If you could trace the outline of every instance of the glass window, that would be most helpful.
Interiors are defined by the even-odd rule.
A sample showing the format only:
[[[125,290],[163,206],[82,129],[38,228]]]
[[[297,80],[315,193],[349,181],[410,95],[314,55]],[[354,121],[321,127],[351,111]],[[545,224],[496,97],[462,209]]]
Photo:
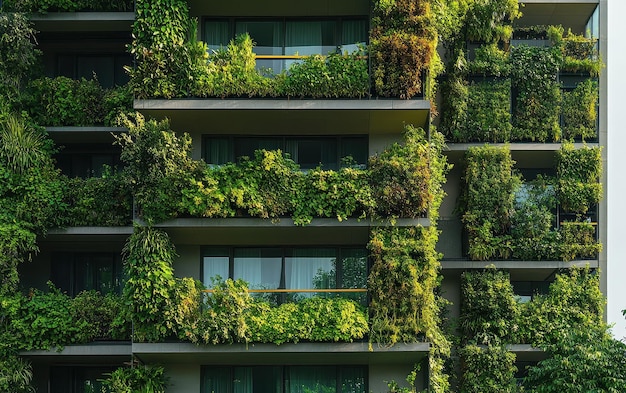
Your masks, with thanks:
[[[366,366],[244,366],[222,367],[202,366],[201,389],[203,393],[351,393],[367,393],[366,374]]]
[[[204,29],[204,40],[210,50],[217,50],[221,48],[225,48],[229,42],[232,38],[232,34],[229,22],[227,21],[213,20],[209,20],[205,22]]]
[[[354,20],[344,20],[342,24],[341,46],[340,48],[342,53],[345,52],[351,53],[357,50],[359,44],[364,45],[367,43],[368,31],[368,25],[366,20],[362,19],[358,19]]]
[[[73,296],[85,290],[97,290],[103,294],[110,293],[120,293],[123,285],[123,273],[121,257],[119,255],[111,253],[55,253],[52,258],[51,275],[51,280],[63,291]]]
[[[50,368],[50,393],[98,393],[102,391],[103,387],[101,380],[106,378],[106,374],[114,371],[114,367],[83,367],[77,366],[73,367],[67,366],[58,366]]]
[[[336,288],[336,249],[322,248],[299,248],[287,250],[285,261],[285,283],[287,289],[321,289]],[[309,296],[312,294],[304,294]]]
[[[203,283],[208,288],[212,288],[213,279],[220,280],[218,281],[224,280],[230,277],[230,258],[228,249],[218,248],[220,249],[207,249],[203,258],[203,264],[202,268],[203,274]]]
[[[337,48],[336,33],[336,21],[287,21],[285,31],[285,55],[302,55],[327,54],[336,52]]]
[[[319,166],[327,170],[336,170],[341,167],[346,166],[365,168],[368,157],[368,141],[366,136],[326,137],[281,137],[277,136],[257,137],[241,136],[237,137],[219,136],[205,136],[203,144],[205,162],[216,165],[220,165],[235,161],[244,156],[254,158],[256,150],[280,150],[284,152],[304,170],[314,169]]]
[[[256,248],[235,249],[233,261],[234,261],[233,280],[242,279],[248,283],[250,289],[276,289],[280,288],[282,271],[282,253],[280,249]]]
[[[132,64],[131,56],[127,54],[88,55],[84,55],[64,54],[57,57],[57,75],[77,79],[84,78],[88,80],[92,79],[95,73],[100,85],[105,88],[110,88],[116,86],[121,86],[127,83],[129,79],[128,74],[124,71],[124,67]]]

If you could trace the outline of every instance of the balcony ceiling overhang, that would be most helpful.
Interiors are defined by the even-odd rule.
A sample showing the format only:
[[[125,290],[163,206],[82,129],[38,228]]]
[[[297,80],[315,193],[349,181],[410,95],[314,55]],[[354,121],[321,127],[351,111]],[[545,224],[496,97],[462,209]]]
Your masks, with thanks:
[[[30,19],[34,24],[36,30],[42,32],[109,32],[113,31],[126,32],[131,32],[135,17],[135,12],[57,12],[59,13],[36,14],[31,16]]]
[[[470,270],[482,270],[487,269],[493,266],[499,270],[503,270],[509,272],[512,281],[544,281],[554,279],[554,275],[560,271],[571,269],[575,267],[582,268],[588,267],[594,269],[599,267],[599,262],[596,258],[595,260],[554,261],[522,261],[518,260],[500,261],[480,261],[458,260],[445,260],[441,262],[441,265],[444,277],[447,275],[460,275],[462,272]]]
[[[364,99],[362,100],[248,99],[176,99],[174,100],[135,100],[134,108],[149,117],[158,119],[169,118],[173,129],[179,132],[200,133],[264,134],[269,133],[276,135],[299,135],[385,133],[397,134],[402,132],[406,123],[427,129],[431,102],[424,100]]]
[[[522,17],[514,23],[516,27],[525,27],[539,25],[561,25],[566,29],[571,28],[574,33],[582,34],[585,33],[586,25],[598,5],[598,0],[569,0],[565,1],[559,0],[526,0],[520,1]]]
[[[199,363],[207,365],[216,364],[228,364],[232,365],[245,364],[281,365],[286,364],[308,365],[319,364],[363,364],[414,364],[427,357],[430,347],[429,343],[397,344],[391,347],[383,346],[373,343],[370,351],[368,342],[357,343],[303,343],[293,344],[289,343],[280,345],[264,344],[198,345],[187,343],[161,343],[157,344],[141,343],[133,343],[133,352],[141,361],[149,363]]]
[[[294,16],[302,17],[311,16],[367,15],[369,14],[370,6],[369,0],[324,0],[308,1],[276,0],[261,2],[257,0],[231,1],[219,1],[189,0],[188,3],[191,16],[214,16],[269,17]]]

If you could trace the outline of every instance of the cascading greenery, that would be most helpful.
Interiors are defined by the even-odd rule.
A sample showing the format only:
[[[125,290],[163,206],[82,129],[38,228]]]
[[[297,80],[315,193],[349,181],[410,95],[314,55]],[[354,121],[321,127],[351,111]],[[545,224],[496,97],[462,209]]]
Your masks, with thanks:
[[[74,12],[78,11],[109,12],[129,12],[134,10],[134,2],[130,0],[38,0],[8,0],[3,2],[2,6],[5,11],[12,11],[25,13],[34,12],[40,13],[55,12]]]
[[[595,78],[603,66],[597,52],[596,41],[570,32],[564,34],[563,28],[553,26],[522,29],[515,33],[517,38],[524,39],[544,40],[545,45],[509,45],[512,30],[509,22],[519,15],[516,3],[508,1],[498,2],[470,2],[465,9],[461,9],[459,18],[475,21],[471,26],[461,30],[446,46],[448,62],[446,79],[443,85],[443,96],[441,126],[447,137],[456,142],[498,142],[521,141],[555,142],[564,139],[591,139],[596,137],[596,121],[597,89],[591,78]],[[566,73],[577,73],[585,79],[571,92],[562,93],[558,76]],[[490,25],[483,22],[490,19],[484,8],[492,9],[494,19]],[[490,95],[483,96],[482,92],[489,84],[493,90]],[[482,42],[475,48],[466,45],[471,41]],[[479,85],[474,82],[479,77],[483,78],[483,83]],[[504,12],[494,12],[507,7],[513,7]]]
[[[587,268],[558,273],[547,294],[535,294],[532,300],[526,303],[518,303],[514,297],[507,273],[489,269],[479,272],[465,272],[463,279],[462,294],[461,327],[464,338],[471,342],[460,350],[462,374],[460,392],[517,392],[514,363],[515,355],[507,351],[503,344],[525,342],[546,351],[547,359],[540,361],[538,365],[529,367],[528,375],[522,382],[524,391],[545,392],[574,391],[585,385],[585,391],[619,391],[626,378],[626,363],[623,358],[625,345],[609,336],[606,324],[603,320],[604,298],[599,289],[599,276]],[[486,346],[480,345],[487,336]]]
[[[131,367],[122,367],[117,369],[108,375],[102,382],[103,384],[102,393],[126,393],[130,392],[161,393],[165,393],[166,389],[169,384],[169,379],[165,373],[165,369],[161,366],[135,365]]]
[[[600,200],[602,188],[599,182],[601,171],[601,160],[600,149],[587,147],[576,149],[566,142],[556,154],[557,162],[557,177],[540,176],[536,179],[521,182],[521,177],[515,173],[508,148],[488,146],[470,148],[466,154],[467,165],[463,179],[464,185],[460,209],[469,240],[468,257],[475,260],[504,259],[541,260],[570,260],[596,257],[602,248],[595,238],[595,229],[586,213]],[[556,223],[557,203],[565,213],[575,213],[575,218],[565,218]]]
[[[430,80],[436,78],[436,69],[440,62],[436,49],[438,41],[438,35],[430,0],[402,0],[388,1],[378,0],[373,2],[372,15],[372,28],[370,32],[370,54],[372,65],[372,84],[377,95],[385,97],[396,97],[408,99],[421,93],[428,98],[434,98],[434,90],[428,85],[425,90],[422,85],[424,75]]]

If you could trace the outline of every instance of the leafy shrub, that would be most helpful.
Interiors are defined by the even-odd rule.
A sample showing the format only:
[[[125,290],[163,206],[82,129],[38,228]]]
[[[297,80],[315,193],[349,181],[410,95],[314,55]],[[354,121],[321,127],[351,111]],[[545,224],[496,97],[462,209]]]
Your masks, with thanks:
[[[489,269],[481,272],[473,272],[467,271],[462,274],[461,295],[461,316],[459,320],[459,324],[463,342],[491,345],[514,342],[517,334],[520,311],[513,295],[513,289],[507,273],[493,269]]]
[[[369,339],[373,342],[392,344],[399,342],[416,342],[428,338],[435,341],[439,322],[438,307],[434,291],[437,284],[437,274],[438,262],[434,247],[437,236],[434,228],[411,227],[407,228],[376,229],[372,233],[368,246],[373,262],[368,280],[368,286],[370,297],[371,335]]]
[[[376,204],[377,212],[384,217],[390,216],[415,218],[425,216],[434,198],[430,193],[431,174],[430,169],[429,150],[430,146],[425,142],[424,130],[408,127],[405,134],[405,144],[401,145],[396,143],[378,155],[370,157],[369,162],[372,193]]]
[[[503,346],[493,346],[481,347],[471,344],[462,348],[460,352],[462,367],[461,383],[459,388],[459,392],[464,393],[485,393],[490,392],[499,393],[503,392],[514,393],[518,392],[517,382],[515,379],[515,373],[517,369],[514,364],[516,357],[514,353],[510,352]]]
[[[343,54],[333,53],[326,56],[317,55],[308,57],[290,66],[284,81],[284,91],[287,96],[298,97],[327,98],[351,97],[360,98],[369,94],[369,82],[368,65],[363,49],[350,54]]]
[[[550,141],[557,141],[561,138],[559,121],[561,93],[557,80],[557,75],[562,58],[559,51],[554,48],[549,48],[522,46],[514,47],[511,53],[512,71],[512,87],[518,92],[514,99],[513,131],[512,140],[545,142]]]
[[[168,385],[169,380],[165,373],[165,369],[161,366],[147,366],[121,367],[109,374],[107,378],[103,380],[103,393],[164,393]]]
[[[571,29],[559,42],[563,55],[563,61],[562,70],[566,72],[585,72],[597,77],[603,65],[599,57],[597,46],[598,44],[596,39],[587,38],[581,35],[572,34]]]
[[[164,221],[175,216],[182,192],[189,178],[194,178],[200,169],[199,163],[191,159],[191,137],[186,133],[179,137],[170,129],[168,121],[145,120],[141,114],[136,113],[132,118],[122,117],[122,124],[128,128],[129,132],[116,136],[116,143],[122,147],[120,158],[125,164],[124,172],[128,187],[133,190],[133,196],[140,210],[141,217],[149,223]]]
[[[466,38],[471,41],[493,43],[500,41],[508,41],[512,33],[512,22],[521,16],[518,3],[514,0],[496,0],[487,2],[479,1],[471,2],[469,7],[465,16]]]
[[[21,393],[30,393],[34,392],[31,382],[33,374],[30,362],[14,354],[8,355],[3,354],[0,358],[0,391],[4,392]]]
[[[32,76],[40,51],[36,49],[35,31],[31,26],[27,16],[21,13],[5,12],[0,12],[0,86],[3,90],[3,98],[9,101],[15,100],[22,85],[26,78]],[[2,11],[9,11],[10,7],[5,1],[2,6]]]
[[[509,75],[511,67],[509,59],[509,53],[498,48],[499,47],[495,44],[481,46],[474,51],[474,60],[468,63],[468,69],[469,73],[474,74],[489,76],[505,77]]]
[[[586,139],[592,139],[597,137],[596,122],[597,118],[598,92],[597,83],[590,80],[585,80],[578,85],[573,91],[563,93],[562,109],[563,129],[563,136],[564,140],[580,139],[584,141]]]
[[[96,79],[88,80],[84,79],[76,80],[61,76],[54,78],[42,78],[31,81],[29,88],[29,98],[26,105],[31,116],[37,123],[48,126],[64,126],[68,125],[79,126],[102,124],[104,111],[102,106],[104,92]]]
[[[597,242],[596,237],[596,228],[589,222],[562,222],[559,232],[561,239],[561,259],[566,261],[581,258],[596,258],[602,249],[602,245]]]
[[[198,320],[188,325],[185,335],[191,342],[211,344],[259,342],[281,344],[286,342],[313,341],[329,342],[350,341],[363,338],[368,331],[367,317],[365,311],[355,302],[350,299],[313,297],[296,302],[284,303],[278,306],[273,306],[262,300],[254,298],[249,294],[247,284],[241,280],[234,281],[229,279],[220,283],[219,278],[214,283],[212,293],[205,299],[205,307]]]
[[[562,208],[567,212],[586,213],[590,207],[595,205],[600,201],[602,194],[602,185],[599,183],[602,170],[602,161],[600,148],[583,147],[579,149],[575,149],[572,143],[564,143],[561,149],[557,151],[558,198]]]
[[[485,142],[506,142],[510,140],[511,136],[511,104],[510,98],[511,86],[509,80],[500,80],[488,81],[471,82],[468,88],[467,105],[467,113],[461,130],[457,130],[460,142],[472,142],[476,141]]]
[[[461,199],[462,220],[469,235],[469,248],[468,253],[471,259],[486,260],[496,257],[505,258],[509,257],[511,247],[509,233],[514,205],[514,198],[515,192],[520,183],[520,177],[512,171],[514,162],[507,147],[501,148],[486,145],[482,147],[470,147],[466,153],[466,160],[467,164],[463,178],[465,185]]]
[[[103,122],[105,126],[117,126],[119,123],[120,115],[131,116],[133,107],[133,93],[129,84],[125,86],[117,87],[105,90],[103,100]]]
[[[80,292],[71,302],[73,321],[86,321],[88,328],[88,336],[84,338],[84,342],[88,342],[100,339],[130,339],[130,336],[123,334],[131,332],[130,320],[120,321],[119,316],[122,312],[122,300],[119,296],[111,293],[102,296],[99,292],[91,290]],[[114,324],[121,322],[124,325],[122,329]]]
[[[158,342],[174,334],[175,328],[171,311],[175,309],[172,290],[176,284],[174,277],[172,265],[175,255],[174,247],[165,232],[148,227],[135,227],[134,233],[129,238],[123,250],[124,264],[124,273],[127,279],[123,289],[123,298],[128,318],[132,318],[133,324],[133,339],[137,341]]]
[[[343,168],[337,171],[330,171],[317,168],[306,173],[299,189],[295,195],[293,216],[295,224],[308,224],[315,217],[323,217],[336,218],[340,221],[353,217],[365,218],[367,216],[372,216],[372,211],[375,205],[367,171],[353,168]]]
[[[65,179],[65,202],[68,206],[63,225],[72,226],[121,226],[128,225],[132,219],[132,202],[131,193],[121,173],[108,170],[100,177]]]
[[[10,10],[20,12],[36,12],[40,13],[55,12],[71,12],[80,11],[109,12],[124,12],[133,11],[134,7],[133,1],[127,0],[36,0],[8,0],[3,2],[3,6],[5,10]]]

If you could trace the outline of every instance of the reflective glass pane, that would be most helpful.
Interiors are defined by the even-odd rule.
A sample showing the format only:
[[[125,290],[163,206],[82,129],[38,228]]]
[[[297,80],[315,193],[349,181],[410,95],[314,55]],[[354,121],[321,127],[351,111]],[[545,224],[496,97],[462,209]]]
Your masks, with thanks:
[[[239,35],[247,32],[255,43],[254,52],[261,55],[279,55],[283,54],[283,24],[279,21],[237,21],[235,27],[235,34]]]
[[[229,278],[229,250],[227,249],[215,248],[206,250],[203,257],[203,284],[208,288],[213,288],[212,279],[218,279],[219,275],[219,281],[223,281]]]
[[[221,48],[225,48],[233,37],[231,32],[230,25],[228,21],[211,20],[206,20],[204,26],[204,42],[208,45],[209,51],[213,50],[217,50]]]
[[[285,259],[285,274],[286,288],[291,289],[321,289],[336,288],[336,253],[335,249],[302,248],[289,250]]]
[[[367,43],[368,33],[368,22],[364,19],[359,20],[344,20],[342,24],[341,51],[350,53],[356,51],[358,48],[358,43],[363,45]]]
[[[323,169],[332,170],[338,169],[337,142],[337,138],[313,138],[309,139],[299,138],[291,138],[286,140],[286,145],[285,150],[290,154],[292,159],[300,165],[301,169],[313,169],[321,165]]]
[[[280,249],[256,248],[247,248],[243,249],[235,249],[234,254],[234,266],[233,279],[242,279],[248,283],[250,289],[275,289],[280,288],[282,267],[282,254]]]
[[[301,55],[326,54],[331,53],[336,51],[337,47],[335,35],[336,25],[336,21],[287,21],[285,32],[285,54],[289,55],[293,55],[297,54]]]
[[[367,389],[366,382],[366,371],[364,367],[340,367],[340,375],[341,393],[366,393]]]
[[[204,367],[202,370],[202,378],[201,389],[202,393],[230,393],[232,390],[232,386],[231,367]]]

